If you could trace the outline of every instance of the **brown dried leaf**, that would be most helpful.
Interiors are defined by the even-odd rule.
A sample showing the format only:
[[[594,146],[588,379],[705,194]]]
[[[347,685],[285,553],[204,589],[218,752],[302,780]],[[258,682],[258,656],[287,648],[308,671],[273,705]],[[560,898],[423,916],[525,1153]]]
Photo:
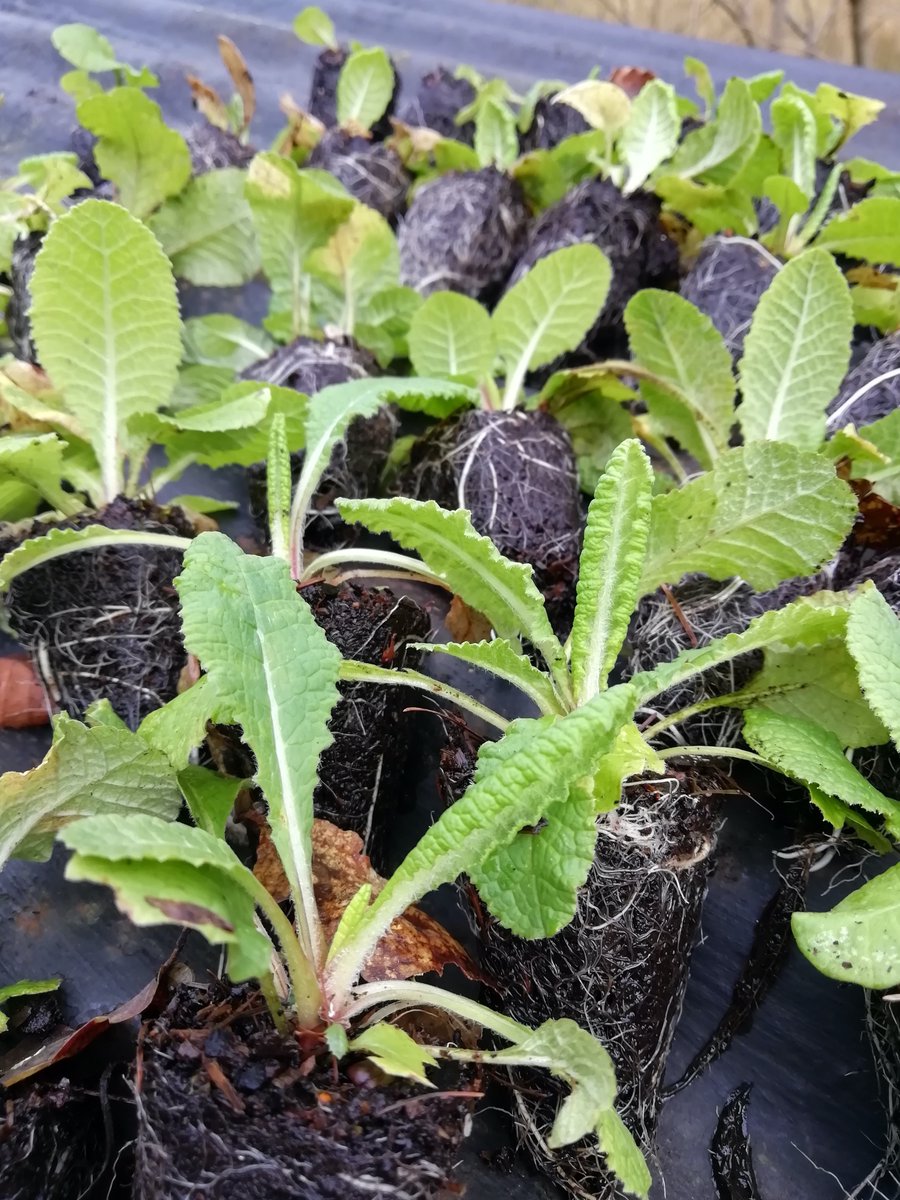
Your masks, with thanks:
[[[189,73],[185,78],[190,88],[194,105],[210,124],[217,128],[224,130],[229,129],[229,120],[226,104],[214,88],[206,84],[196,76]]]
[[[204,1065],[208,1077],[213,1084],[221,1093],[233,1111],[239,1114],[244,1114],[246,1105],[216,1059],[211,1058],[205,1060]]]
[[[251,122],[256,109],[255,88],[251,73],[243,56],[235,44],[226,35],[219,35],[217,39],[220,55],[241,99],[243,107],[243,123],[242,127],[245,131]]]
[[[17,729],[42,726],[48,723],[52,709],[43,687],[29,659],[23,655],[0,658],[0,728]]]
[[[614,69],[610,75],[610,81],[622,89],[632,99],[638,95],[643,86],[657,77],[651,70],[633,66],[622,66]]]
[[[489,639],[491,635],[492,627],[489,621],[480,613],[464,602],[458,595],[454,595],[445,620],[445,624],[453,639],[458,642],[477,642]]]
[[[900,509],[872,490],[872,485],[866,481],[855,480],[850,483],[857,495],[860,517],[850,534],[855,544],[874,548],[883,552],[900,551]]]
[[[273,842],[268,824],[259,814],[252,810],[243,816],[244,823],[256,825],[259,831],[259,839],[253,873],[275,900],[279,903],[285,903],[290,897],[290,885]]]

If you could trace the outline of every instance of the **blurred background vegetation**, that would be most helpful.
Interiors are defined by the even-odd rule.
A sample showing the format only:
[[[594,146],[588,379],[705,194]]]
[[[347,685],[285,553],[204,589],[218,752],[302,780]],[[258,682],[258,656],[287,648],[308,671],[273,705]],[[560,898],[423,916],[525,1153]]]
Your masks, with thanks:
[[[888,70],[900,70],[900,0],[519,0],[537,6],[628,25],[766,49]]]

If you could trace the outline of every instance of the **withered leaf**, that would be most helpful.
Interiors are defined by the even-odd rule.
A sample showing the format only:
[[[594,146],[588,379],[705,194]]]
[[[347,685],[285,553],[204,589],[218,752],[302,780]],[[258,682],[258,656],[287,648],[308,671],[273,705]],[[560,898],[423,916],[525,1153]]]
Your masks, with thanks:
[[[643,68],[632,66],[621,66],[614,69],[610,75],[610,81],[622,89],[631,98],[636,97],[644,85],[657,78],[654,72]]]
[[[256,106],[254,83],[245,59],[233,41],[225,35],[219,35],[217,40],[221,58],[234,84],[236,90],[241,99],[243,108],[243,129],[247,129],[254,115]]]
[[[185,77],[190,88],[194,105],[210,124],[225,131],[229,128],[229,122],[226,104],[214,88],[206,84],[195,75],[188,73]]]
[[[454,641],[461,642],[477,642],[490,639],[492,627],[489,621],[480,613],[464,602],[458,595],[454,595],[444,622]]]
[[[0,728],[17,729],[47,725],[51,712],[51,707],[43,687],[30,661],[24,656],[0,657]]]

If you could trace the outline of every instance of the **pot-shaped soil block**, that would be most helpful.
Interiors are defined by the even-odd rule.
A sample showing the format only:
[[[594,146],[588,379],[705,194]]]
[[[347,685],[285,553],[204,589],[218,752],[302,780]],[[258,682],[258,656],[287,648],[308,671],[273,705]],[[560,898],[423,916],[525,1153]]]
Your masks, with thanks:
[[[351,543],[359,536],[359,527],[345,525],[333,503],[339,497],[358,498],[372,495],[377,489],[395,439],[397,421],[391,410],[385,407],[371,417],[355,419],[333,454],[314,497],[303,543],[312,550],[324,550]],[[241,378],[261,381],[292,388],[306,395],[314,395],[325,387],[378,374],[377,362],[368,352],[352,343],[299,338],[241,372]],[[248,469],[251,514],[263,540],[268,541],[268,527],[265,462]],[[303,452],[291,455],[292,474],[295,482],[303,464]]]
[[[581,184],[542,214],[531,228],[524,251],[517,263],[509,283],[514,284],[540,259],[557,250],[577,243],[593,243],[609,257],[613,271],[609,294],[595,324],[574,356],[565,356],[565,361],[587,361],[624,350],[623,314],[626,304],[637,291],[645,287],[675,287],[678,279],[678,249],[660,226],[660,204],[657,198],[643,191],[625,197],[614,184],[606,180],[596,179]]]
[[[460,125],[456,123],[456,115],[475,100],[476,93],[474,87],[467,79],[458,77],[440,65],[438,68],[422,77],[414,94],[406,99],[400,110],[400,119],[408,125],[416,127],[427,127],[446,137],[472,145],[474,141],[475,124],[470,121]]]
[[[260,999],[236,997],[234,1004],[207,1005],[208,995],[181,992],[159,1020],[145,1028],[139,1084],[134,1200],[181,1200],[188,1195],[219,1200],[345,1200],[349,1196],[394,1197],[398,1200],[431,1200],[448,1184],[469,1109],[465,1100],[451,1094],[416,1105],[417,1086],[384,1080],[365,1062],[335,1072],[331,1055],[302,1050],[299,1038],[277,1035]]]
[[[762,608],[757,594],[742,581],[716,582],[702,576],[689,576],[679,584],[643,597],[638,605],[629,630],[625,674],[626,678],[671,660],[687,648],[704,645],[728,633],[742,630]],[[751,652],[737,657],[688,680],[653,698],[647,718],[660,719],[702,701],[737,690],[744,685],[761,666],[761,653]],[[714,708],[691,717],[659,735],[662,742],[733,746],[740,737],[743,715],[738,709]]]
[[[402,282],[427,295],[443,289],[458,292],[489,304],[499,296],[524,247],[529,214],[523,190],[517,181],[493,166],[470,172],[450,172],[418,188],[407,214],[399,226],[398,236]]]
[[[673,774],[669,779],[627,782],[619,809],[601,818],[595,860],[571,924],[552,938],[536,942],[517,939],[492,921],[484,927],[484,967],[498,982],[496,1004],[512,1017],[536,1024],[549,1018],[569,1017],[591,1031],[607,1048],[614,1059],[619,1090],[617,1109],[647,1153],[652,1153],[661,1081],[688,977],[689,965],[716,846],[720,810],[714,776]],[[520,1074],[515,1099],[521,1136],[536,1162],[574,1196],[602,1200],[621,1196],[595,1147],[585,1141],[559,1151],[549,1151],[546,1140],[563,1093],[561,1086],[534,1073]]]
[[[24,237],[17,238],[12,248],[10,274],[11,293],[6,308],[6,321],[8,334],[18,358],[33,363],[37,362],[36,350],[32,338],[31,323],[28,315],[31,305],[30,284],[34,269],[35,260],[43,241],[43,233],[32,232]]]
[[[321,51],[316,60],[311,85],[309,101],[307,106],[309,113],[330,129],[337,124],[337,89],[339,77],[351,51],[344,47],[326,48]],[[391,133],[390,117],[394,114],[399,96],[401,84],[396,65],[392,62],[394,69],[394,90],[384,115],[372,126],[372,136],[380,141]]]
[[[832,433],[851,423],[858,429],[885,417],[900,405],[900,375],[895,375],[876,384],[859,396],[860,391],[890,371],[900,370],[900,330],[881,338],[869,350],[858,364],[848,372],[837,395],[828,408],[829,426]]]
[[[187,130],[185,137],[191,157],[192,174],[196,176],[214,170],[229,167],[246,167],[256,153],[255,148],[245,144],[231,131],[218,128],[207,121],[198,121]]]
[[[705,240],[695,261],[681,283],[680,294],[708,316],[725,341],[735,360],[741,357],[745,337],[758,301],[778,271],[778,261],[764,248],[748,239],[723,236],[712,236]]]
[[[413,447],[410,462],[401,481],[401,492],[414,498],[434,501],[448,509],[469,509],[475,529],[491,538],[503,555],[533,565],[537,586],[543,591],[552,623],[558,632],[566,633],[572,620],[583,520],[576,462],[569,435],[551,414],[541,411],[492,412],[472,410],[433,426]]]
[[[553,102],[553,96],[542,97],[536,102],[531,123],[527,130],[520,135],[520,145],[522,153],[540,149],[551,150],[567,137],[586,132],[591,128],[583,116],[577,110],[566,104]]]
[[[308,159],[307,166],[327,170],[339,180],[353,197],[381,214],[387,220],[394,224],[405,208],[407,192],[412,180],[395,151],[383,144],[361,136],[354,136],[339,128],[333,128],[325,134]]]
[[[182,568],[182,555],[174,550],[136,546],[107,546],[71,554],[25,572],[14,580],[6,597],[10,629],[31,654],[51,698],[70,715],[80,718],[90,704],[105,697],[132,729],[145,715],[174,697],[185,656],[181,638],[177,596],[171,582]],[[196,531],[179,509],[164,510],[149,502],[119,498],[96,513],[85,513],[54,526],[36,523],[29,532],[34,537],[52,528],[81,528],[91,525],[189,537]],[[0,547],[5,552],[24,539],[20,536]]]

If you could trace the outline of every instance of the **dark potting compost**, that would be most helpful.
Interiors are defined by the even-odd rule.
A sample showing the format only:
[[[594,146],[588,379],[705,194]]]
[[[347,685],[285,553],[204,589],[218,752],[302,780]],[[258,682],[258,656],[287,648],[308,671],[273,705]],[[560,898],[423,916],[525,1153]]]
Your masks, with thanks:
[[[423,126],[434,130],[443,136],[461,141],[471,146],[474,141],[475,127],[472,121],[457,123],[456,115],[473,102],[477,93],[469,80],[456,76],[444,67],[439,67],[424,75],[412,95],[404,95],[399,114],[401,120],[411,126]]]
[[[384,144],[335,128],[326,132],[308,159],[308,166],[330,171],[343,185],[352,196],[394,223],[405,209],[407,192],[411,183],[411,178],[394,150]]]
[[[695,261],[681,283],[680,294],[707,315],[722,336],[736,361],[741,357],[745,337],[759,299],[771,282],[779,267],[779,262],[771,253],[754,241],[740,237],[713,236],[705,240]]]
[[[335,48],[327,47],[318,54],[314,64],[307,110],[329,130],[337,124],[337,87],[340,74],[351,51],[343,47]],[[401,78],[394,63],[395,75],[395,87],[385,113],[372,127],[372,135],[380,140],[391,132],[390,118],[394,112],[401,89]]]
[[[580,112],[565,103],[553,103],[553,96],[542,96],[537,100],[530,125],[520,136],[520,145],[523,152],[552,149],[567,137],[580,133],[587,132],[590,127]]]

